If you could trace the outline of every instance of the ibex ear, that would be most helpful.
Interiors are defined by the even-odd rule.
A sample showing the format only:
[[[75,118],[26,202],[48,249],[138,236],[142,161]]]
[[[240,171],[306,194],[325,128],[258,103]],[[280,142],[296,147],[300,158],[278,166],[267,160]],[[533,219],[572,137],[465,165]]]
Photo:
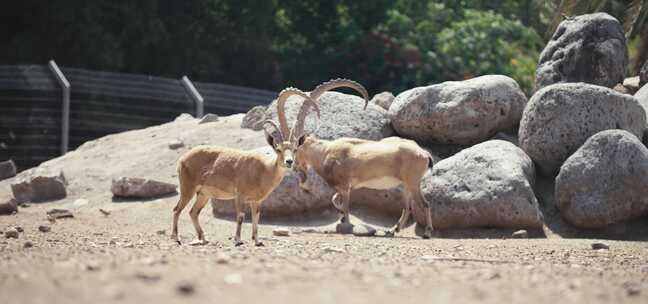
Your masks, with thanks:
[[[269,134],[266,131],[266,135],[265,133],[267,143],[274,149],[275,148],[274,141],[274,137]]]
[[[305,135],[301,135],[298,140],[298,147],[302,145],[304,144],[302,143],[304,143],[307,136],[308,135],[303,134]]]

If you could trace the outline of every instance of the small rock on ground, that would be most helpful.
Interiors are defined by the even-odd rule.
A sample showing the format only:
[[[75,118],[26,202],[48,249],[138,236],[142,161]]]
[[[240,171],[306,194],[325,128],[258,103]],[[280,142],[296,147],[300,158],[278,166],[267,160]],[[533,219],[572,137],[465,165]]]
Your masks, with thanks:
[[[99,209],[100,212],[105,216],[107,216],[111,214],[111,211],[103,209]]]
[[[324,252],[329,253],[342,253],[346,252],[342,249],[337,247],[326,247],[325,249],[324,247]]]
[[[176,185],[172,184],[148,179],[126,177],[122,177],[112,181],[111,191],[115,197],[138,198],[153,198],[176,193]]]
[[[282,228],[278,228],[273,230],[273,235],[276,236],[288,236],[290,235],[290,231],[288,229]]]
[[[195,291],[195,287],[193,283],[187,282],[182,282],[177,285],[177,290],[180,294],[185,295],[190,295],[194,293]]]
[[[10,199],[8,202],[2,203],[0,205],[0,215],[11,215],[18,212],[17,203],[14,199]]]
[[[51,231],[51,228],[49,226],[45,225],[40,225],[38,228],[39,231],[42,232],[47,232]]]
[[[528,234],[527,230],[521,229],[523,230],[519,230],[512,233],[512,237],[515,238],[528,238]]]
[[[235,273],[231,273],[233,274],[229,274],[224,277],[224,282],[227,284],[233,285],[236,284],[241,284],[243,281],[241,274]]]
[[[15,229],[15,228],[11,228],[7,230],[6,229],[5,234],[4,232],[6,238],[18,238],[19,234],[18,230]]]
[[[591,248],[594,250],[605,249],[609,249],[609,245],[606,244],[601,242],[596,242],[591,244]]]
[[[230,260],[230,259],[229,255],[225,254],[226,253],[218,252],[215,259],[216,263],[221,264],[228,264]]]
[[[376,233],[376,229],[370,226],[362,224],[363,225],[357,225],[353,226],[352,231],[353,235],[356,236],[374,236]]]
[[[23,246],[25,248],[31,248],[33,247],[33,243],[30,241],[26,241]]]
[[[47,215],[55,219],[68,218],[73,218],[74,216],[69,210],[63,209],[58,209],[54,208],[56,209],[51,209],[47,211]]]
[[[184,147],[184,143],[182,141],[178,140],[172,140],[168,145],[169,149],[175,150],[176,149]]]
[[[623,288],[625,289],[628,296],[636,296],[640,294],[641,292],[641,288],[640,284],[632,282],[627,282],[623,284]]]

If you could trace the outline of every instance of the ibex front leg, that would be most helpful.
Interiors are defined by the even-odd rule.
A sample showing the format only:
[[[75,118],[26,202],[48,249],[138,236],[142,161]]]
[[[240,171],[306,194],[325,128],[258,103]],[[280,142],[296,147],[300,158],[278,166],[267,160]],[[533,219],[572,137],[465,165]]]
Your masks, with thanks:
[[[258,224],[260,217],[260,207],[258,202],[251,202],[250,204],[251,208],[252,224],[252,238],[255,244],[255,246],[260,247],[265,245],[262,242],[258,241]]]
[[[338,210],[342,213],[342,219],[341,217],[340,222],[336,227],[336,232],[343,234],[351,234],[353,230],[353,226],[350,222],[350,216],[349,212],[350,202],[350,190],[344,190],[337,192],[333,199],[334,204]]]
[[[344,190],[338,190],[332,198],[333,203],[335,208],[342,213],[342,217],[340,220],[340,224],[350,224],[349,212],[350,206],[350,192],[349,188]]]
[[[190,245],[203,245],[208,244],[204,236],[204,232],[199,223],[199,215],[202,210],[210,198],[204,195],[199,193],[197,196],[196,201],[193,206],[190,212],[190,216],[195,229],[197,234],[197,239],[191,242]]]

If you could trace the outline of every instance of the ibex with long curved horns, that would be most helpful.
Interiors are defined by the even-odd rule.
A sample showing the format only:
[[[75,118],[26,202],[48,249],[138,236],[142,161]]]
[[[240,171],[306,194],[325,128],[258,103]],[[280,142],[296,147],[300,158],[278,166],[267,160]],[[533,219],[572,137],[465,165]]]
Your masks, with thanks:
[[[321,84],[309,93],[307,98],[312,100],[303,106],[291,135],[298,143],[295,155],[296,163],[294,167],[300,178],[300,186],[304,189],[307,176],[307,168],[311,168],[327,182],[336,192],[332,199],[334,206],[343,213],[342,223],[349,224],[349,208],[351,191],[358,188],[389,189],[403,185],[405,202],[400,220],[388,233],[392,235],[404,228],[411,214],[414,201],[424,208],[427,214],[427,226],[424,233],[424,238],[431,237],[433,229],[430,205],[421,193],[420,186],[421,179],[433,162],[431,155],[412,140],[404,139],[397,137],[391,137],[378,141],[350,138],[342,138],[330,141],[317,139],[314,135],[303,135],[304,118],[307,114],[309,104],[317,104],[323,93],[338,87],[349,87],[361,93],[365,100],[365,110],[368,103],[368,95],[366,89],[358,83],[344,79],[337,79]]]
[[[199,146],[190,150],[179,159],[177,168],[180,184],[180,198],[173,211],[173,219],[172,238],[179,243],[177,227],[180,213],[193,197],[197,196],[195,202],[190,212],[190,216],[197,234],[197,239],[191,244],[206,244],[204,233],[199,223],[199,214],[210,198],[225,200],[235,199],[236,216],[237,226],[234,241],[237,246],[243,244],[240,237],[242,224],[245,216],[244,204],[249,202],[252,216],[252,238],[257,246],[263,246],[263,243],[258,241],[257,232],[261,204],[270,193],[279,185],[287,170],[293,163],[293,153],[296,148],[296,141],[291,139],[285,119],[280,120],[279,128],[273,121],[265,121],[278,131],[279,140],[277,140],[265,130],[267,143],[276,151],[276,157],[268,156],[256,151],[246,151],[216,146]],[[278,113],[280,117],[285,117],[285,104],[289,96],[296,95],[304,97],[316,110],[319,117],[319,108],[309,97],[306,93],[294,88],[288,88],[279,93],[277,100]]]

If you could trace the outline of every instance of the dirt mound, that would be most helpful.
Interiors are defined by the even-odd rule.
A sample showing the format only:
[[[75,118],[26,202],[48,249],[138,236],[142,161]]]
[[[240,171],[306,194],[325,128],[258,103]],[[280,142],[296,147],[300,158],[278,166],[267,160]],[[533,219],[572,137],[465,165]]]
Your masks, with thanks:
[[[193,147],[204,144],[224,146],[245,149],[251,149],[267,145],[262,132],[239,128],[244,115],[240,114],[224,117],[215,122],[199,124],[199,120],[184,114],[174,121],[162,125],[110,135],[99,139],[87,142],[74,151],[70,152],[63,156],[43,163],[39,167],[43,169],[62,170],[68,181],[66,200],[74,201],[75,199],[82,198],[92,201],[112,201],[111,181],[124,176],[150,179],[177,184],[176,162],[178,157]],[[0,201],[7,201],[11,196],[10,185],[15,178],[0,181]],[[29,173],[27,170],[19,174],[16,178]],[[177,141],[182,142],[182,147],[176,148]]]

